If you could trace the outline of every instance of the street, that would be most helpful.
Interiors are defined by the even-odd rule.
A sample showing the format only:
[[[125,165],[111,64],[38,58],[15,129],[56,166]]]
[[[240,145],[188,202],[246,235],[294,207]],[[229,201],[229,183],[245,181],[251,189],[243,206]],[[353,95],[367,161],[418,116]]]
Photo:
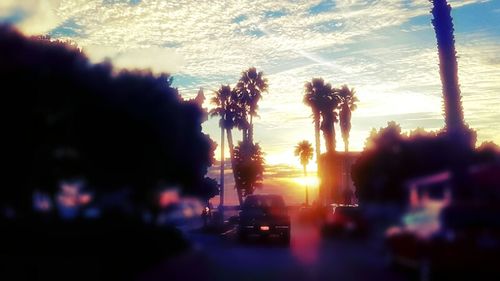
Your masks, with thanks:
[[[143,276],[142,280],[162,280],[166,278],[177,280],[406,280],[405,276],[400,273],[392,271],[388,269],[380,243],[370,240],[328,239],[322,238],[317,226],[299,224],[292,215],[292,239],[289,247],[271,241],[242,244],[237,241],[235,231],[229,231],[221,235],[194,233],[189,234],[189,238],[194,244],[193,250],[189,253],[180,257],[164,262]]]

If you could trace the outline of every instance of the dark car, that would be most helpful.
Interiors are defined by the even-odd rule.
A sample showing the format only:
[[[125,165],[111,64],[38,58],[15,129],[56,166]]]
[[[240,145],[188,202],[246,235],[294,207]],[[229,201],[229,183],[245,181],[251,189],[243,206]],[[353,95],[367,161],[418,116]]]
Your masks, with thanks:
[[[363,214],[360,208],[356,205],[332,205],[330,211],[326,215],[324,224],[322,230],[323,234],[329,236],[338,236],[342,235],[346,237],[364,237],[368,234],[369,230],[368,223]]]
[[[240,218],[238,228],[238,234],[241,241],[246,241],[252,238],[276,238],[287,244],[290,242],[290,218],[284,201],[282,197],[278,195],[249,195],[246,198],[240,213]]]

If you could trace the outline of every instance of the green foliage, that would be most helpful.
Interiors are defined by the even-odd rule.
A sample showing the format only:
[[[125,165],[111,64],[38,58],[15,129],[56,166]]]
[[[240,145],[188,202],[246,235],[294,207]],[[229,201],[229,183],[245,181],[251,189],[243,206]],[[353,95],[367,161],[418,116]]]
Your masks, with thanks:
[[[251,194],[258,188],[262,187],[264,168],[264,157],[259,144],[255,144],[248,142],[239,142],[239,145],[234,148],[234,170],[237,189],[239,187],[244,196]]]

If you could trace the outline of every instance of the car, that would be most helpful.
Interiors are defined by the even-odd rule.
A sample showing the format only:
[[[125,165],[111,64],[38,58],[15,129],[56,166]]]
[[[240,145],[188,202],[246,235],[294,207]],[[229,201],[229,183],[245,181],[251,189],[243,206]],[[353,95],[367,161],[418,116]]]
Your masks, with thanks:
[[[471,204],[452,204],[441,209],[437,212],[422,209],[408,213],[403,217],[404,225],[389,228],[386,234],[386,242],[389,248],[392,265],[414,270],[423,279],[428,279],[440,275],[462,275],[466,273],[473,273],[476,277],[485,276],[495,276],[500,277],[498,266],[500,259],[500,208],[496,206],[491,206]]]
[[[249,195],[246,198],[239,214],[238,237],[243,242],[253,238],[261,238],[265,239],[270,238],[275,238],[286,244],[289,244],[291,227],[290,218],[288,214],[287,208],[281,195]]]
[[[358,205],[332,204],[330,211],[326,215],[322,230],[323,234],[327,236],[343,236],[349,238],[357,238],[366,237],[369,232],[369,225]]]

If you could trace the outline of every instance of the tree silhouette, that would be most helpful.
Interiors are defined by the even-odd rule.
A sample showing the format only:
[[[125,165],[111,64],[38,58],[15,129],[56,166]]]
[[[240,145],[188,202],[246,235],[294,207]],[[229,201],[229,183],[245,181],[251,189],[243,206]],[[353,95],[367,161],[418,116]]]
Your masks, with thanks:
[[[10,188],[1,188],[0,204],[9,204],[18,206],[31,204],[31,193],[35,188],[55,192],[59,180],[66,179],[82,178],[100,194],[105,191],[127,188],[132,189],[134,198],[142,202],[145,195],[160,182],[179,186],[183,193],[201,196],[200,188],[208,167],[212,164],[214,144],[202,131],[201,125],[205,117],[205,112],[195,100],[184,101],[176,89],[171,87],[172,78],[166,74],[155,76],[148,72],[130,71],[115,72],[109,63],[92,64],[80,50],[62,43],[41,39],[27,39],[8,26],[0,26],[0,75],[4,89],[16,89],[3,99],[2,126],[6,145],[2,146],[2,163],[9,169],[3,183]]]
[[[307,177],[307,168],[306,168],[309,162],[312,158],[314,153],[313,150],[312,146],[310,142],[306,140],[303,140],[296,145],[295,149],[294,154],[299,157],[301,165],[303,166],[304,177]],[[310,205],[309,204],[309,200],[308,187],[306,182],[306,206]]]
[[[251,67],[247,70],[242,72],[241,77],[237,83],[235,89],[238,98],[238,102],[240,106],[244,109],[244,116],[247,120],[248,117],[248,128],[243,130],[243,141],[250,140],[248,141],[253,142],[253,117],[257,116],[258,102],[262,97],[262,92],[267,92],[268,86],[268,82],[264,75],[262,71],[257,71],[255,67]]]
[[[229,130],[228,135],[234,124],[231,115],[230,102],[231,104],[231,95],[232,91],[229,85],[223,86],[222,84],[218,91],[214,91],[214,95],[211,99],[211,103],[215,105],[215,108],[211,109],[209,113],[211,117],[217,116],[220,117],[219,126],[221,129],[221,140],[220,175],[220,206],[223,207],[224,203],[224,163],[225,159],[224,154],[225,147],[224,145],[225,135],[224,137],[225,130]]]
[[[353,88],[349,89],[348,85],[344,85],[337,91],[341,99],[340,109],[339,113],[340,125],[341,132],[344,143],[344,148],[345,152],[348,152],[349,146],[349,138],[351,127],[351,112],[355,110],[357,106],[355,103],[359,101],[355,95],[355,91]]]
[[[445,129],[451,141],[450,144],[455,150],[450,152],[455,159],[453,162],[453,182],[455,187],[454,196],[459,197],[468,197],[468,193],[471,192],[469,179],[467,175],[467,162],[470,160],[474,141],[472,131],[465,125],[460,90],[458,79],[458,68],[455,45],[453,21],[451,15],[451,7],[446,0],[429,0],[434,5],[431,12],[433,16],[432,22],[436,35],[439,59],[440,75],[442,84],[443,102],[444,100]]]
[[[319,78],[313,78],[311,82],[307,82],[304,87],[304,92],[303,102],[310,107],[311,107],[314,126],[315,136],[315,147],[318,169],[319,171],[319,164],[318,159],[320,159],[321,150],[320,145],[321,147],[320,132],[320,123],[321,119],[320,110],[320,105],[319,103],[320,99],[320,95],[319,93],[321,85],[325,83]]]
[[[456,57],[455,42],[453,33],[454,29],[451,15],[451,8],[446,0],[429,0],[434,5],[431,12],[433,16],[432,22],[436,35],[439,58],[440,73],[443,89],[444,109],[446,129],[450,135],[463,139],[464,138],[465,128],[461,99],[461,95],[458,80],[458,66]]]
[[[328,153],[334,152],[336,147],[336,137],[334,124],[338,121],[338,114],[337,110],[341,100],[338,94],[336,89],[332,88],[330,83],[325,84],[323,89],[320,93],[320,101],[319,101],[321,117],[322,117],[321,128],[323,135],[325,139],[325,143],[326,149]]]
[[[262,186],[264,167],[264,159],[263,154],[259,145],[247,141],[245,142],[240,142],[238,146],[235,147],[234,154],[234,169],[237,187],[242,191],[242,196],[246,196],[252,194],[258,188]],[[241,197],[240,202],[240,206],[243,202]]]

